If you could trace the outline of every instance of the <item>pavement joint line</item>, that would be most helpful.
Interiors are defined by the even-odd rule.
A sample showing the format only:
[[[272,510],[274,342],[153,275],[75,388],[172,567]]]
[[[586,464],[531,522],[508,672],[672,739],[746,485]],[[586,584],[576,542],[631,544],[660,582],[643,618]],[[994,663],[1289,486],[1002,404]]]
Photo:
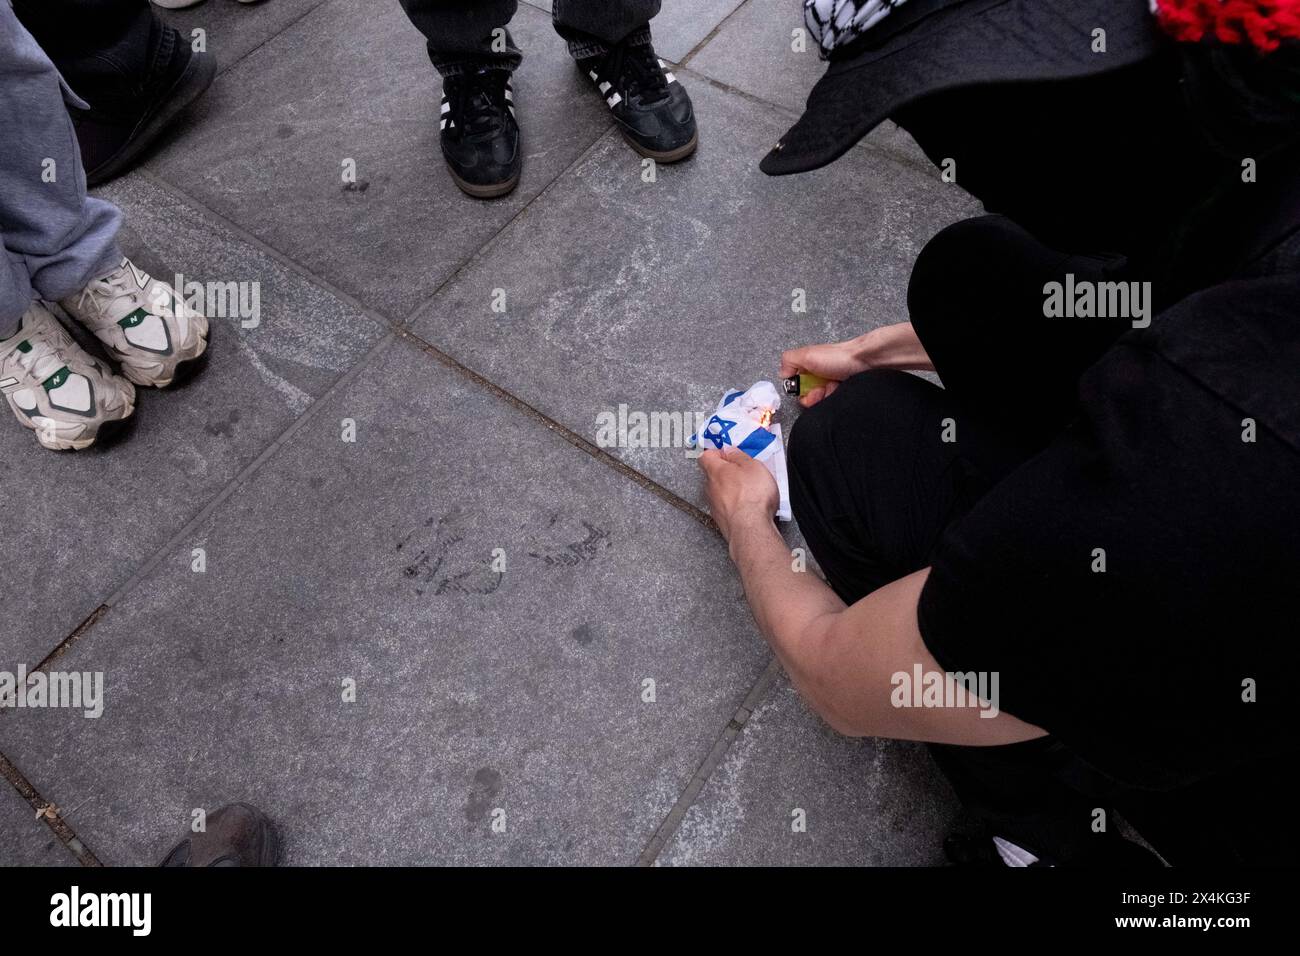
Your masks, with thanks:
[[[748,5],[749,0],[741,0],[735,7],[722,18],[703,38],[687,51],[681,60],[675,66],[686,67],[694,56],[711,42],[722,30],[725,25],[739,10]]]
[[[710,778],[724,758],[731,745],[739,736],[753,712],[771,688],[781,670],[778,660],[773,657],[747,693],[744,700],[720,732],[711,749],[637,859],[636,867],[652,867],[679,828],[686,814],[695,803]]]
[[[658,482],[633,468],[623,461],[478,372],[465,365],[449,354],[408,329],[403,329],[395,334],[480,387],[488,391],[527,417],[542,425],[578,449],[630,480],[709,529],[718,532],[717,525],[709,514]]]
[[[140,564],[127,580],[109,595],[94,612],[55,647],[41,662],[40,668],[65,653],[88,632],[135,587],[158,567],[164,559],[242,485],[307,423],[335,392],[349,383],[367,367],[375,357],[391,344],[397,336],[389,330],[350,368],[342,374],[247,465],[228,481],[207,504]]]
[[[44,670],[89,631],[141,581],[150,575],[171,551],[198,527],[316,414],[332,395],[354,379],[397,339],[408,342],[554,433],[716,533],[717,525],[706,512],[654,481],[410,331],[398,328],[381,337],[360,360],[344,373],[250,463],[229,481],[207,505],[156,551],[135,572],[42,660],[36,670]],[[773,659],[722,731],[708,755],[638,860],[639,865],[650,865],[675,832],[680,822],[773,680],[777,664]],[[85,865],[101,867],[100,861],[56,812],[43,818],[65,846]],[[52,806],[0,752],[0,772],[37,811]]]
[[[105,600],[104,604],[111,608],[118,603],[159,565],[169,553],[206,520],[222,504],[305,426],[334,395],[353,381],[375,358],[389,347],[396,335],[390,331],[377,342],[350,368],[338,377],[325,392],[319,396],[276,438],[222,488],[205,506],[165,543],[122,585]]]
[[[717,525],[706,512],[654,481],[408,330],[394,330],[383,336],[359,361],[343,374],[251,462],[236,475],[194,517],[138,567],[134,573],[43,659],[36,669],[46,669],[50,663],[64,654],[142,581],[149,576],[170,553],[275,454],[325,405],[333,394],[346,386],[396,340],[404,341],[419,349],[573,445],[716,533]],[[770,684],[775,665],[773,660],[725,727],[705,761],[652,840],[651,862],[679,825],[680,821],[760,698]],[[92,852],[81,843],[65,821],[46,818],[48,824],[84,865],[101,865]],[[0,771],[37,810],[49,805],[1,753]]]
[[[109,604],[101,604],[93,611],[62,640],[31,671],[45,671],[52,662],[59,657],[86,632],[92,628],[109,609]]]
[[[606,128],[569,164],[562,169],[496,231],[477,247],[402,320],[395,319],[362,303],[357,297],[340,288],[288,254],[281,251],[216,210],[184,188],[142,165],[135,170],[146,180],[215,220],[241,240],[251,245],[291,271],[345,302],[372,319],[395,329],[405,328],[428,308],[445,287],[474,262],[529,208],[580,163],[608,136],[616,130],[616,124],[607,120]],[[219,76],[317,11],[333,4],[337,0],[323,0],[220,71]],[[539,14],[545,15],[547,11],[534,7]]]
[[[239,487],[307,421],[326,398],[355,377],[398,335],[418,341],[423,349],[531,417],[581,449],[607,460],[607,464],[715,531],[717,526],[702,511],[556,422],[496,384],[415,335],[382,313],[365,307],[363,303],[215,211],[188,192],[155,173],[140,168],[142,177],[210,218],[244,241],[329,295],[335,295],[388,330],[371,347],[274,440],[222,488],[213,499],[139,566],[133,574],[106,598],[91,616],[62,640],[42,661],[42,665],[64,653],[161,563],[169,553]],[[406,321],[412,321],[457,276],[511,224],[615,130],[610,125],[575,159],[456,269]]]
[[[241,242],[252,247],[299,277],[346,304],[378,324],[392,329],[399,325],[398,321],[379,310],[366,305],[353,295],[342,289],[252,233],[189,192],[160,174],[145,167],[138,167],[134,172],[151,184],[211,219]]]
[[[226,65],[219,67],[217,76],[224,75],[228,70],[232,69],[272,41],[291,29],[321,8],[331,5],[334,0],[320,0],[320,1],[269,36],[265,37],[262,41]]]
[[[614,124],[610,123],[571,163],[562,169],[496,231],[475,248],[403,319],[396,319],[377,309],[366,305],[361,300],[248,230],[160,173],[140,166],[135,172],[148,182],[216,222],[239,240],[259,251],[299,277],[340,300],[372,320],[393,330],[404,329],[430,309],[443,290],[484,254],[524,213],[559,181],[588,157],[603,140],[617,132]]]
[[[617,127],[611,122],[574,160],[554,177],[463,261],[416,306],[396,327],[402,329],[408,329],[434,307],[442,292],[472,266],[486,256],[499,239],[560,181],[567,178],[570,172],[582,164],[606,139],[616,136]]]
[[[25,800],[53,832],[66,849],[73,854],[82,866],[99,867],[103,865],[93,852],[85,845],[62,817],[52,802],[45,799],[32,785],[22,773],[4,754],[0,752],[0,775],[13,786],[21,798]]]

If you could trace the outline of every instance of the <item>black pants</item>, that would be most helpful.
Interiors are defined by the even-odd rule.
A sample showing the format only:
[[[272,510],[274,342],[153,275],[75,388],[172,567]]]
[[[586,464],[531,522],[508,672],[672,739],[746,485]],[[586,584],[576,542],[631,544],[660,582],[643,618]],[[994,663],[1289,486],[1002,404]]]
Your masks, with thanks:
[[[151,77],[166,68],[182,38],[163,24],[148,0],[13,0],[16,14],[74,90],[98,112],[138,113],[140,94]]]
[[[426,37],[430,59],[442,75],[449,76],[484,67],[514,70],[523,57],[506,28],[517,9],[517,0],[400,0],[412,22]],[[567,42],[570,54],[576,59],[605,53],[610,47],[626,40],[633,43],[649,41],[649,22],[659,11],[662,0],[553,0],[553,20],[556,29]],[[500,31],[498,40],[494,41],[494,31]]]

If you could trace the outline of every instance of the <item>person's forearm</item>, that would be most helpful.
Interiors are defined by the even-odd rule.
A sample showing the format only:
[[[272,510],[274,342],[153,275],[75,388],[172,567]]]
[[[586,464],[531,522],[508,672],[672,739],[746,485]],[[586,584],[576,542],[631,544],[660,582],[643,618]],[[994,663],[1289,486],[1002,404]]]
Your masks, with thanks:
[[[761,516],[733,529],[730,545],[731,556],[739,571],[750,607],[760,630],[797,686],[803,682],[804,675],[815,668],[822,642],[836,616],[843,612],[846,606],[816,574],[794,570],[792,555],[772,521]]]
[[[855,353],[866,367],[876,369],[889,369],[935,371],[932,362],[910,322],[901,322],[870,330],[854,340]]]

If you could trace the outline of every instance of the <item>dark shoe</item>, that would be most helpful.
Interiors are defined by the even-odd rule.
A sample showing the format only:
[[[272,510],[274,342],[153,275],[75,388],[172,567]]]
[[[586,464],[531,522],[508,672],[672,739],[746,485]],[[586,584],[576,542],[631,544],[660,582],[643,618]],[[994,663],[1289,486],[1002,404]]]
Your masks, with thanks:
[[[150,75],[144,78],[138,95],[124,98],[95,97],[80,91],[92,108],[88,111],[74,111],[72,117],[89,186],[98,185],[128,170],[160,132],[186,107],[208,88],[218,71],[215,56],[206,52],[195,52],[174,28],[166,28]]]
[[[440,114],[440,134],[442,150],[453,179],[462,191],[475,198],[493,198],[509,194],[518,185],[522,163],[519,128],[516,121],[509,70],[484,69],[445,78]]]
[[[684,159],[694,152],[699,141],[690,97],[648,41],[634,42],[625,41],[602,55],[579,60],[579,66],[595,84],[622,130],[625,139],[637,152],[658,162],[669,163]]]
[[[239,803],[225,806],[208,815],[206,821],[206,832],[193,834],[173,848],[160,865],[166,867],[268,867],[276,865],[279,849],[278,837],[271,821],[260,811],[246,804]]]

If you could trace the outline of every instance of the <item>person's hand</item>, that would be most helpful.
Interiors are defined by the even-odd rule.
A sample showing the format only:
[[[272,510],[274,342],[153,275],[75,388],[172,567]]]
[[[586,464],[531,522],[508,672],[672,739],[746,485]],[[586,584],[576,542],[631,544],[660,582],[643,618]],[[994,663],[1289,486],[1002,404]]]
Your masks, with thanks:
[[[731,446],[727,446],[721,452],[709,449],[700,456],[700,463],[706,477],[706,491],[713,517],[725,539],[730,543],[736,530],[747,522],[762,522],[770,526],[779,503],[779,491],[774,478],[765,465]]]
[[[787,351],[782,354],[779,375],[782,379],[791,377],[801,372],[808,372],[828,380],[826,385],[817,387],[800,399],[801,406],[808,408],[830,395],[837,388],[839,383],[861,372],[866,371],[869,366],[863,355],[863,345],[860,337],[842,342],[812,345]]]

